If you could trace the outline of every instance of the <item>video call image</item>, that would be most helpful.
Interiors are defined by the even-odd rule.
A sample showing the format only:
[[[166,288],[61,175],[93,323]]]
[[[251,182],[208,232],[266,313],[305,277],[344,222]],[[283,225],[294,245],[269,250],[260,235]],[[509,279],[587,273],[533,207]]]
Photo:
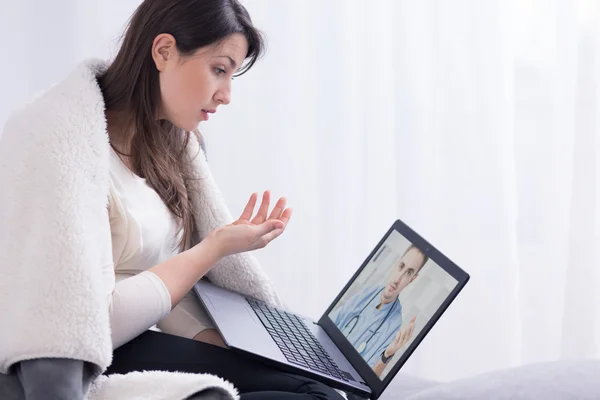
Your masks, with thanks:
[[[389,236],[331,311],[328,316],[380,378],[383,380],[408,347],[456,286],[458,282],[399,233],[393,230]]]

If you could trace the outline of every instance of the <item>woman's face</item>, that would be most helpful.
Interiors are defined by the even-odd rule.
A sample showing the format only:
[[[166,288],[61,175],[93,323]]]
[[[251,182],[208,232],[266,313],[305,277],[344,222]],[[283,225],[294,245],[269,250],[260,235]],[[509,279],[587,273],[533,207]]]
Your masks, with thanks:
[[[179,128],[189,131],[196,129],[200,122],[208,120],[210,114],[216,112],[219,105],[229,104],[231,97],[231,85],[232,77],[241,66],[247,54],[248,46],[246,38],[241,34],[235,33],[219,43],[207,46],[199,49],[189,56],[181,56],[177,50],[174,38],[168,34],[161,34],[155,39],[152,53],[159,75],[161,98],[160,119],[167,119]]]

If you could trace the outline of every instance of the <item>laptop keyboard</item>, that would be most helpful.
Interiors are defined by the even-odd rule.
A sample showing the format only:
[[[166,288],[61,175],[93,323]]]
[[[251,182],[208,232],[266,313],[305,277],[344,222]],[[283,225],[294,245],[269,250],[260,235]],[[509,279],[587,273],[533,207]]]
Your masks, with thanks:
[[[353,380],[350,374],[339,369],[338,367],[305,324],[303,320],[294,314],[272,307],[263,302],[248,298],[246,299],[258,316],[268,332],[284,355],[289,362],[295,364],[338,378],[347,382],[349,378]]]

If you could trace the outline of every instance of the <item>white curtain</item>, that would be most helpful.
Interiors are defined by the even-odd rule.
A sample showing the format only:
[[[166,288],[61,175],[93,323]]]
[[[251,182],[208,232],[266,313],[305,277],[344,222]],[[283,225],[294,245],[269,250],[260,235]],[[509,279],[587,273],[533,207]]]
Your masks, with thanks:
[[[527,362],[600,356],[600,237],[600,144],[600,24],[599,1],[585,0],[244,0],[255,22],[268,36],[267,56],[247,75],[234,81],[233,102],[201,127],[207,138],[209,162],[233,213],[238,215],[251,192],[271,189],[274,197],[286,195],[295,212],[287,233],[258,255],[290,309],[318,319],[396,217],[406,222],[472,275],[471,281],[405,365],[406,372],[432,379],[449,380]],[[138,1],[27,0],[0,5],[0,31],[4,39],[4,61],[0,67],[0,122],[32,93],[63,77],[82,57],[109,57],[114,53],[121,28]]]

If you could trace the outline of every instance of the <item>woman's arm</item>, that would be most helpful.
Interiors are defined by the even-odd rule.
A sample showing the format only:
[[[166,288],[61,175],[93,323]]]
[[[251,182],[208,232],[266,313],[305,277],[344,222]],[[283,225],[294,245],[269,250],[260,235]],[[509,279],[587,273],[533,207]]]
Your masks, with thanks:
[[[217,260],[211,240],[207,240],[189,250],[183,252],[178,255],[139,274],[120,281],[116,284],[109,300],[109,310],[113,348],[117,348],[145,331],[167,316],[172,309]]]
[[[213,236],[209,235],[208,237],[192,248],[181,253],[164,262],[149,269],[148,271],[154,273],[163,283],[168,291],[170,297],[171,307],[174,307],[210,269],[221,257],[219,254],[219,247]]]
[[[269,216],[268,214],[270,197],[266,191],[256,216],[252,218],[257,199],[257,193],[252,194],[240,218],[234,222],[210,233],[198,244],[192,248],[179,254],[167,261],[154,267],[149,270],[158,276],[163,282],[170,293],[172,306],[176,305],[200,278],[204,276],[217,261],[224,257],[263,248],[283,233],[291,216],[292,210],[285,208],[286,202],[285,198],[280,198]]]
[[[168,314],[219,259],[234,254],[263,248],[283,232],[291,214],[291,210],[283,211],[284,199],[278,202],[269,219],[267,220],[268,202],[263,202],[256,217],[250,221],[256,200],[256,193],[251,198],[240,219],[209,234],[197,245],[133,277],[121,281],[115,286],[110,303],[110,314],[113,344],[113,349],[125,343],[157,323]]]

